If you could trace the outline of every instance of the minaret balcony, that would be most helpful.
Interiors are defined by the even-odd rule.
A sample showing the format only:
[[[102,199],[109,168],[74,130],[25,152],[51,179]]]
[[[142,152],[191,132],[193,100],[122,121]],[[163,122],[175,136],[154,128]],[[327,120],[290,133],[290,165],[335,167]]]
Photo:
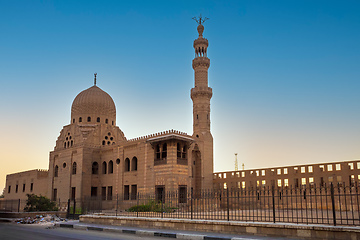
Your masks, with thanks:
[[[212,96],[212,88],[208,87],[196,87],[191,89],[191,98],[193,99],[195,97],[201,96],[205,96],[209,98],[213,97]]]

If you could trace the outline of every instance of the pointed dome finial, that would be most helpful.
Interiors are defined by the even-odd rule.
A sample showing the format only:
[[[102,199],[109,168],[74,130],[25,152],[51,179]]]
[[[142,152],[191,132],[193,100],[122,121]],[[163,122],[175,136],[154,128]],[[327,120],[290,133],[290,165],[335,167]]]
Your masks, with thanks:
[[[96,81],[97,73],[94,73],[94,85],[96,85]]]
[[[202,37],[202,34],[204,30],[204,26],[202,25],[205,21],[209,19],[210,18],[204,17],[202,17],[201,13],[200,16],[198,18],[196,17],[191,18],[194,20],[199,24],[197,28],[199,35],[199,37]]]

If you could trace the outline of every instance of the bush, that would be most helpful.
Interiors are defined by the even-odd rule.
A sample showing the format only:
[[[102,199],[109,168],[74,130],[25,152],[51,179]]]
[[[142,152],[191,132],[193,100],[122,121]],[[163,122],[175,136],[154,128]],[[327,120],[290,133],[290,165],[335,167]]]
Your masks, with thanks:
[[[152,200],[151,199],[148,203],[140,205],[137,205],[133,206],[126,210],[126,211],[131,212],[165,212],[167,213],[174,212],[176,208],[166,206],[166,204],[162,204],[161,202],[156,202]]]
[[[51,201],[51,200],[43,196],[38,196],[34,194],[27,194],[28,199],[27,200],[26,205],[24,209],[24,211],[30,212],[43,211],[58,211],[58,208],[56,207],[56,203]]]

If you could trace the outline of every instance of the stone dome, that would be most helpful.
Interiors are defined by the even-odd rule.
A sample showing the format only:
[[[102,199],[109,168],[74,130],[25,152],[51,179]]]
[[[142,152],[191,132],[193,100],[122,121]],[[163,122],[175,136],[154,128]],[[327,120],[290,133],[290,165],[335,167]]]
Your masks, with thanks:
[[[72,123],[79,122],[92,122],[109,123],[114,125],[116,117],[116,109],[115,104],[113,100],[110,95],[95,85],[79,93],[75,98],[72,104],[71,113]]]

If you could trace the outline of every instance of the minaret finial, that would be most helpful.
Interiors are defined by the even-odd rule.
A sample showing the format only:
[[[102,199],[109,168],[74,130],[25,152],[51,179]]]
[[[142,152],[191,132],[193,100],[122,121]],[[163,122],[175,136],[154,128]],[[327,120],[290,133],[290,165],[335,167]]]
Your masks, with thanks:
[[[199,25],[203,25],[201,24],[203,23],[207,20],[208,20],[210,19],[206,17],[202,17],[201,13],[199,17],[200,18],[194,17],[191,19],[195,20]]]
[[[94,73],[94,85],[96,85],[96,81],[97,73]]]

